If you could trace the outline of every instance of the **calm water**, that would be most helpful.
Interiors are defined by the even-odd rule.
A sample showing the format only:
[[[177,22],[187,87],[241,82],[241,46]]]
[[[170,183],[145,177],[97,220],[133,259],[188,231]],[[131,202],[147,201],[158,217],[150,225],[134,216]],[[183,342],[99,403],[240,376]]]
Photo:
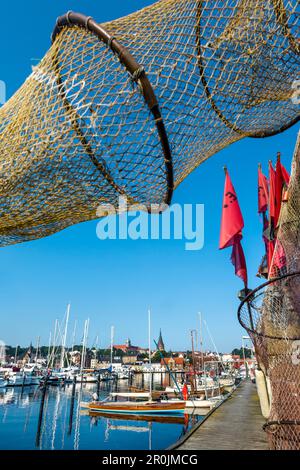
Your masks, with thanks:
[[[19,388],[12,388],[0,389],[0,449],[97,449],[101,450],[126,449],[163,449],[175,442],[193,425],[203,417],[193,415],[175,416],[166,418],[152,417],[148,418],[140,417],[138,421],[132,417],[115,417],[89,416],[86,409],[80,407],[81,402],[90,401],[92,394],[98,389],[96,384],[83,385],[77,384],[74,400],[72,400],[72,384],[63,388],[50,386],[45,397],[42,417],[40,413],[42,392],[38,387],[25,387],[23,391]],[[100,399],[106,397],[110,390],[110,385],[103,383],[100,390]],[[126,390],[126,381],[120,383],[120,388]]]

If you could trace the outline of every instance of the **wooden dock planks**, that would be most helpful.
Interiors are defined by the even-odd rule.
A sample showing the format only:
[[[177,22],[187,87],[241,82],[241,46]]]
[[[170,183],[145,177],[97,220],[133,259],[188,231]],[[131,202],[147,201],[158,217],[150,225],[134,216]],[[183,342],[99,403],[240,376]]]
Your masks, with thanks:
[[[267,450],[268,447],[266,435],[262,428],[265,421],[261,413],[259,399],[256,390],[256,386],[249,380],[245,380],[236,390],[229,399],[225,402],[193,433],[181,444],[175,447],[179,450],[212,450],[216,449],[225,450]]]

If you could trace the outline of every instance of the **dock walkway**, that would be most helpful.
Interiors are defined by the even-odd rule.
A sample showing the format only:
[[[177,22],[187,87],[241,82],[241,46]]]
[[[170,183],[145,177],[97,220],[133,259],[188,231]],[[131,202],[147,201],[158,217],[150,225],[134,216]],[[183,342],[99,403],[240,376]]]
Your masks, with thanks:
[[[261,413],[259,399],[256,390],[256,386],[249,380],[245,380],[233,393],[231,397],[227,400],[217,409],[191,434],[180,444],[175,447],[179,450],[235,450],[267,450],[268,446],[265,432],[261,429],[265,421]]]

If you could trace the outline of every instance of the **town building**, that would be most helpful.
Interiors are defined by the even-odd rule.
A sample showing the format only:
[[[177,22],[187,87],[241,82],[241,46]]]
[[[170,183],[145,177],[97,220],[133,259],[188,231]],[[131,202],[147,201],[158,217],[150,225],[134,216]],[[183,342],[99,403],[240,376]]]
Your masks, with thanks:
[[[122,361],[124,365],[132,365],[137,364],[135,363],[139,361],[138,360],[139,357],[140,356],[132,354],[134,355],[125,355],[122,357]]]
[[[147,354],[147,350],[144,348],[137,346],[132,345],[131,340],[128,338],[125,342],[125,344],[114,344],[113,347],[114,349],[119,350],[120,350],[127,355],[132,353],[133,354]]]
[[[161,366],[166,366],[166,363],[171,370],[177,369],[178,370],[183,370],[185,365],[185,361],[183,357],[169,357],[171,358],[167,358],[161,359]]]

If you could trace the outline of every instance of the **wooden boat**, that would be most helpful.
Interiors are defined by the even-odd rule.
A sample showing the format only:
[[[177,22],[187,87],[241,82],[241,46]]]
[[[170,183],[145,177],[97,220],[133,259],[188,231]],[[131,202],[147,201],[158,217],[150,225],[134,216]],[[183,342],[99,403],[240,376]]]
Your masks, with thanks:
[[[185,418],[183,414],[173,413],[175,414],[162,414],[140,415],[142,414],[135,415],[130,413],[126,414],[125,413],[119,414],[120,413],[99,412],[89,411],[89,416],[96,417],[102,417],[113,420],[138,421],[147,422],[151,422],[149,423],[155,422],[167,424],[180,424],[185,425]]]
[[[153,414],[169,414],[184,413],[185,407],[185,401],[175,400],[153,401],[149,393],[133,393],[130,392],[126,393],[111,393],[107,400],[88,403],[89,410],[93,412],[108,413],[117,414],[115,413],[130,414],[142,414],[146,415]],[[123,401],[122,399],[128,399]]]

